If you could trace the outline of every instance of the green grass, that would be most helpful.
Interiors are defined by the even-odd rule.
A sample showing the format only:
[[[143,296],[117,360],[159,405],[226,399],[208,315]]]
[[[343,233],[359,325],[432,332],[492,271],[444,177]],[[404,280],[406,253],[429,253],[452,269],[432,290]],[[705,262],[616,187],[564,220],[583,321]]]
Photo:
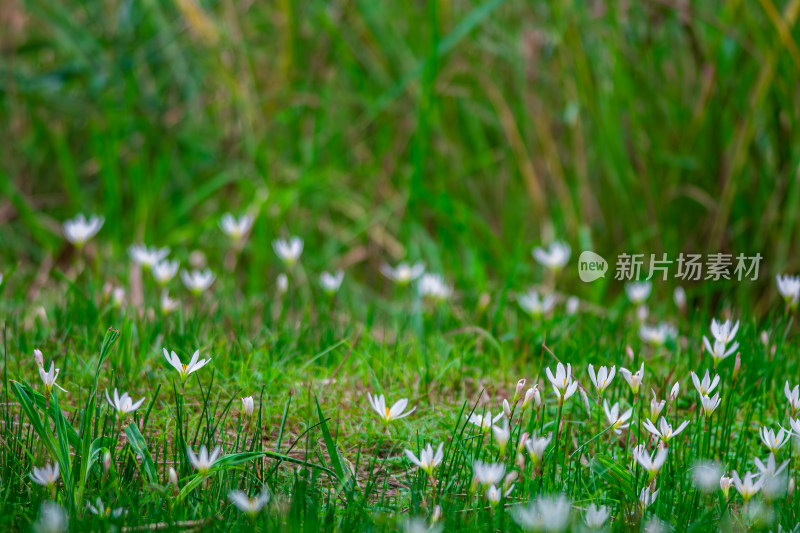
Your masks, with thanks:
[[[205,530],[395,530],[411,515],[429,519],[439,503],[445,531],[513,530],[512,506],[564,491],[572,503],[575,528],[588,503],[609,505],[615,530],[635,530],[655,516],[681,530],[739,530],[762,496],[746,507],[737,495],[700,495],[690,481],[696,458],[716,459],[727,472],[754,470],[753,459],[767,457],[757,428],[789,425],[783,383],[800,384],[795,326],[774,292],[774,274],[798,271],[799,147],[797,0],[674,2],[440,0],[428,2],[175,0],[171,2],[13,0],[0,7],[0,318],[3,329],[3,428],[0,434],[0,523],[4,529],[29,530],[43,501],[55,500],[69,512],[72,530],[148,527]],[[648,321],[676,323],[679,339],[657,349],[643,345],[619,281],[579,282],[574,264],[583,248],[611,258],[621,253],[762,253],[759,280],[688,283],[689,313],[681,316],[670,302],[673,282],[655,284]],[[541,473],[526,461],[513,492],[495,510],[470,490],[473,460],[498,460],[491,433],[483,437],[465,422],[469,412],[497,411],[522,376],[546,391],[542,411],[527,409],[512,431],[546,433],[565,423],[548,450]],[[572,363],[576,379],[589,389],[588,363],[632,367],[646,361],[645,381],[637,400],[618,376],[608,398],[634,408],[632,430],[619,436],[609,433],[593,396],[588,414],[578,394],[559,411],[543,372],[556,358]],[[651,388],[663,399],[676,379],[682,384],[679,399],[668,405],[670,420],[689,420],[657,478],[658,498],[642,517],[635,507],[646,475],[631,466],[631,450],[647,436],[641,427]],[[170,247],[182,266],[205,262],[219,276],[209,293],[193,298],[175,279],[168,288],[181,307],[166,318],[158,311],[160,292],[150,275],[131,268],[126,249],[135,242]],[[740,319],[741,370],[734,381],[732,357],[720,365],[722,404],[705,427],[688,373],[712,366],[700,345],[713,315]],[[379,265],[420,260],[455,286],[453,300],[436,307],[381,277]],[[514,295],[535,283],[557,289],[562,298],[554,315],[537,322],[518,310]],[[304,237],[306,248],[285,295],[276,293],[275,278],[283,270],[270,241],[291,235]],[[555,281],[530,259],[531,247],[562,238],[573,246],[572,262]],[[104,215],[105,227],[81,252],[64,241],[60,223],[80,212]],[[410,400],[417,411],[385,428],[366,404],[367,391]],[[238,254],[216,225],[226,211],[255,213],[255,226]],[[202,479],[189,465],[184,444],[224,447],[225,467]],[[445,442],[445,459],[432,484],[403,457],[427,443]],[[165,346],[187,359],[197,348],[213,361],[181,386],[160,352]],[[226,492],[237,487],[253,495],[265,485],[272,496],[268,507],[252,521],[230,505]],[[32,354],[36,347],[60,368],[58,383],[68,390],[46,399]],[[134,418],[115,416],[103,392],[116,387],[146,401]],[[792,494],[769,504],[772,528],[797,524],[798,502]],[[30,471],[47,463],[60,463],[63,475],[54,493],[30,482]],[[317,287],[321,270],[345,269],[344,288],[332,299]],[[86,510],[98,498],[129,513],[103,522]],[[794,479],[798,465],[793,442],[779,452]],[[255,396],[255,419],[242,420],[240,396]],[[565,314],[563,296],[580,296],[582,312]],[[114,306],[110,290],[125,288],[127,304]],[[178,488],[168,481],[170,466],[178,472]]]

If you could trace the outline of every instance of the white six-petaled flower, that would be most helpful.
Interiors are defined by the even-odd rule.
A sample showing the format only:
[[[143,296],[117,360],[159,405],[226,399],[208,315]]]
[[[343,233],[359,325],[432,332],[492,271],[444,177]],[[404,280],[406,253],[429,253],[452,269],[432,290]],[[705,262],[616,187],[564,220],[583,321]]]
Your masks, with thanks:
[[[552,533],[567,531],[570,522],[571,502],[562,494],[557,496],[542,496],[527,505],[516,505],[512,511],[512,518],[524,531],[546,531]]]
[[[269,493],[265,488],[260,494],[254,497],[250,497],[242,491],[238,490],[231,490],[228,494],[228,498],[234,506],[238,508],[240,511],[252,516],[255,516],[268,504],[270,497]]]
[[[781,427],[777,433],[773,430],[767,427],[761,427],[759,430],[760,437],[765,446],[774,454],[789,441],[791,434],[787,432]]]
[[[540,247],[535,247],[532,253],[535,260],[547,268],[554,271],[558,271],[564,267],[569,260],[571,253],[571,248],[566,242],[560,241],[553,241],[547,249]]]
[[[719,393],[716,393],[714,396],[710,397],[707,395],[701,395],[701,406],[703,410],[704,416],[708,417],[712,415],[713,413],[721,403],[721,399]]]
[[[584,520],[587,526],[592,529],[598,530],[603,528],[608,520],[610,513],[609,508],[603,505],[599,506],[593,503],[586,508],[584,516]]]
[[[642,340],[653,346],[658,347],[662,346],[669,340],[673,338],[677,335],[677,331],[675,327],[667,323],[662,322],[655,326],[649,326],[645,324],[642,324],[639,329],[639,335]]]
[[[604,410],[609,423],[613,431],[619,435],[622,431],[620,430],[627,428],[629,425],[629,421],[632,415],[632,409],[629,409],[620,415],[620,408],[619,403],[615,403],[611,407],[606,399],[603,403]]]
[[[550,313],[554,307],[556,302],[556,299],[554,295],[550,294],[545,295],[541,298],[535,290],[529,290],[528,292],[518,295],[517,298],[518,303],[523,310],[534,318],[539,318]]]
[[[149,248],[143,244],[135,244],[130,246],[128,251],[131,258],[135,263],[146,268],[151,268],[156,264],[166,258],[169,253],[169,248],[161,248],[153,247]]]
[[[124,508],[120,507],[116,508],[106,507],[101,498],[97,497],[94,505],[87,502],[87,509],[93,514],[102,517],[107,517],[118,518],[127,512]]]
[[[557,396],[560,403],[562,403],[573,395],[576,391],[578,387],[578,382],[573,380],[571,373],[571,366],[569,363],[565,366],[558,361],[555,376],[548,366],[546,369],[546,374],[553,387],[554,391]]]
[[[715,319],[712,319],[711,328],[712,335],[716,341],[726,344],[734,339],[739,328],[739,320],[734,325],[729,319],[724,322],[719,322]]]
[[[425,273],[419,278],[418,285],[418,291],[421,296],[432,301],[444,301],[451,297],[453,289],[445,281],[443,277],[437,274]]]
[[[800,276],[778,275],[776,277],[778,291],[784,299],[786,303],[792,307],[796,307],[800,298]]]
[[[758,475],[747,471],[743,479],[741,479],[737,471],[733,471],[730,479],[732,484],[743,498],[746,503],[761,489],[763,483],[763,479],[757,479]]]
[[[192,270],[190,273],[185,270],[181,270],[181,278],[186,288],[196,295],[198,295],[207,290],[213,283],[216,277],[210,269],[206,269],[204,270]]]
[[[187,453],[189,461],[192,467],[200,473],[204,474],[208,473],[220,456],[221,452],[221,448],[218,446],[213,449],[210,454],[205,445],[201,445],[198,455],[191,448],[187,447]]]
[[[720,379],[719,375],[714,376],[713,381],[710,377],[709,370],[706,370],[705,374],[702,380],[692,371],[690,372],[690,376],[698,393],[701,397],[711,394],[719,383]]]
[[[524,445],[534,465],[538,467],[541,463],[546,449],[552,439],[552,433],[545,437],[540,437],[532,436],[524,441]]]
[[[56,383],[56,382],[60,369],[54,367],[54,361],[51,361],[51,366],[49,371],[45,371],[43,366],[39,366],[39,371],[40,377],[44,385],[46,393],[46,397],[49,401],[50,394],[54,386],[63,391],[66,392],[66,390]]]
[[[280,260],[287,266],[291,267],[298,261],[302,253],[304,245],[303,239],[296,237],[291,237],[289,240],[277,239],[272,242],[273,249]]]
[[[410,410],[406,411],[409,401],[405,398],[401,399],[394,403],[391,407],[387,407],[385,398],[383,394],[373,396],[368,392],[367,394],[369,403],[372,408],[385,423],[401,419],[406,417],[415,411],[416,407],[411,408]]]
[[[127,392],[120,396],[117,389],[115,387],[113,394],[113,399],[109,394],[107,389],[106,392],[107,402],[115,409],[120,416],[126,415],[137,410],[146,399],[142,398],[136,402],[134,402]]]
[[[404,452],[409,461],[418,467],[430,476],[432,477],[434,469],[440,465],[444,457],[443,446],[444,443],[440,443],[435,453],[432,446],[429,442],[420,452],[419,458],[409,449],[405,449]]]
[[[672,427],[662,415],[659,421],[658,428],[653,422],[648,419],[645,420],[642,424],[645,429],[655,436],[659,437],[666,446],[671,439],[678,435],[686,428],[690,421],[687,420],[683,422],[673,431]]]
[[[330,295],[336,293],[339,289],[343,281],[344,273],[342,270],[338,270],[332,274],[328,272],[322,272],[319,281],[323,291]]]
[[[163,353],[169,364],[178,371],[182,381],[185,381],[188,376],[200,369],[212,360],[210,359],[199,359],[200,351],[196,350],[188,364],[183,364],[175,351],[168,352],[166,348],[163,348]]]
[[[179,269],[179,261],[177,260],[172,261],[165,259],[157,262],[151,267],[152,274],[157,283],[163,286],[173,279]]]
[[[703,344],[706,350],[712,358],[715,366],[720,362],[732,354],[735,353],[739,346],[739,345],[736,341],[729,347],[721,341],[715,340],[713,346],[705,335],[703,338]]]
[[[492,417],[491,411],[487,410],[483,415],[474,412],[466,417],[468,422],[479,427],[484,432],[489,432],[492,426],[504,416],[504,412],[501,410],[496,416]]]
[[[647,281],[643,281],[639,282],[630,282],[625,284],[625,288],[626,294],[630,302],[635,305],[641,305],[647,300],[651,292],[652,284]]]
[[[788,402],[791,412],[793,416],[800,412],[800,385],[795,385],[794,389],[790,387],[788,380],[785,382],[784,393],[786,398]]]
[[[591,381],[595,387],[599,398],[601,397],[606,389],[611,383],[616,373],[616,367],[612,366],[610,370],[606,366],[601,366],[596,373],[592,364],[588,364],[588,370]]]
[[[639,390],[643,379],[644,373],[644,363],[642,363],[640,369],[637,371],[632,373],[632,372],[624,367],[620,369],[620,373],[629,385],[634,395],[638,395]]]
[[[245,237],[252,227],[255,218],[249,214],[244,214],[237,220],[235,216],[230,213],[226,213],[221,218],[219,222],[219,226],[222,231],[236,242],[240,242]]]
[[[83,214],[78,214],[74,219],[68,220],[63,223],[63,230],[65,238],[77,248],[81,248],[86,242],[99,232],[104,223],[104,217],[92,216],[87,220]]]
[[[658,473],[666,461],[668,450],[667,448],[661,448],[657,450],[654,456],[651,456],[643,446],[634,450],[633,455],[634,458],[645,471],[649,474],[651,479]]]
[[[502,481],[505,474],[505,465],[501,463],[485,463],[479,460],[473,463],[473,485],[486,487],[499,484]]]
[[[35,467],[30,475],[31,478],[36,484],[47,487],[53,487],[59,479],[60,475],[59,465],[57,463],[52,465],[48,464],[41,468]]]

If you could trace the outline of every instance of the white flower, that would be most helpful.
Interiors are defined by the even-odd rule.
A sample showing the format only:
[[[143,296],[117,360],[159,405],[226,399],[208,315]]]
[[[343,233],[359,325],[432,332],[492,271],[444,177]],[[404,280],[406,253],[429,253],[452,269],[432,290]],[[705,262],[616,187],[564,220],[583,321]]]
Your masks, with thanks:
[[[673,298],[674,302],[679,309],[684,309],[686,305],[686,294],[685,289],[681,286],[677,286],[673,292]]]
[[[712,318],[711,329],[712,335],[716,341],[726,344],[734,339],[739,327],[739,320],[734,325],[729,319],[722,323]]]
[[[517,296],[517,300],[521,308],[527,313],[535,318],[539,318],[549,313],[554,308],[556,301],[555,296],[551,294],[545,295],[541,300],[536,290],[531,290],[526,293]]]
[[[680,390],[680,386],[679,382],[676,382],[673,386],[670,391],[670,402],[674,402],[676,400]]]
[[[505,455],[505,450],[511,435],[508,420],[504,418],[502,426],[494,425],[491,427],[495,443],[496,443],[500,451],[501,456]]]
[[[205,445],[201,445],[198,455],[191,448],[187,447],[187,453],[191,466],[201,474],[207,474],[209,471],[220,456],[221,450],[218,446],[214,448],[210,454],[209,453]]]
[[[598,396],[602,396],[607,387],[611,384],[616,373],[616,367],[612,366],[610,370],[606,366],[601,366],[596,373],[592,364],[588,364],[588,370],[591,381],[596,389]]]
[[[643,487],[640,493],[639,498],[640,504],[643,511],[652,505],[655,501],[657,497],[659,491],[657,490],[651,492],[649,487]]]
[[[329,294],[333,294],[338,291],[342,283],[344,275],[343,270],[338,270],[333,274],[324,271],[320,276],[320,284],[324,291]]]
[[[638,395],[639,390],[643,379],[644,371],[644,363],[642,363],[640,369],[633,373],[629,370],[624,367],[620,369],[620,373],[629,385],[634,395]]]
[[[103,517],[107,517],[118,518],[124,514],[127,514],[127,511],[121,507],[114,509],[105,506],[100,497],[97,497],[95,501],[95,506],[87,502],[87,508],[92,514]]]
[[[128,393],[123,393],[121,397],[115,387],[113,395],[113,401],[106,389],[106,395],[108,403],[115,409],[120,416],[128,414],[137,410],[145,400],[145,398],[141,398],[138,402],[134,402]]]
[[[276,281],[276,288],[278,294],[285,294],[288,290],[289,281],[288,280],[288,276],[284,273],[282,273],[277,276]]]
[[[654,423],[648,419],[641,424],[652,434],[660,438],[665,445],[674,437],[681,433],[690,422],[687,420],[683,422],[673,431],[672,427],[663,416],[660,419],[658,428]]]
[[[733,478],[728,476],[722,475],[719,481],[720,487],[726,499],[728,498],[730,489],[733,484]]]
[[[655,391],[651,389],[652,397],[650,404],[650,410],[649,415],[651,420],[656,420],[659,416],[663,409],[666,403],[666,400],[658,401],[656,395]]]
[[[170,313],[176,309],[179,305],[178,301],[171,298],[167,290],[163,290],[161,295],[160,306],[162,313],[166,315]]]
[[[163,353],[169,364],[178,371],[182,381],[185,381],[187,377],[201,368],[211,361],[211,359],[199,359],[200,351],[196,350],[191,359],[189,364],[182,364],[181,360],[174,351],[169,352],[163,347]]]
[[[571,253],[571,248],[566,242],[560,241],[555,241],[550,244],[549,250],[541,247],[535,247],[532,253],[535,260],[547,268],[554,271],[558,271],[566,265],[569,260]]]
[[[179,260],[170,261],[165,259],[157,262],[152,267],[152,273],[155,280],[162,286],[172,280],[178,271],[179,267]]]
[[[698,393],[701,397],[709,394],[713,392],[720,380],[719,374],[714,376],[713,380],[711,380],[709,370],[706,370],[704,377],[700,380],[697,374],[692,371],[690,372],[690,376]]]
[[[579,311],[580,301],[576,296],[572,296],[567,299],[566,304],[566,313],[569,315],[573,315]]]
[[[552,385],[560,403],[571,397],[576,391],[578,386],[578,382],[573,380],[571,374],[571,365],[568,363],[566,367],[560,362],[558,362],[555,376],[551,371],[550,368],[546,368],[546,374]]]
[[[440,275],[428,273],[424,273],[419,279],[418,284],[418,291],[421,296],[436,301],[441,301],[449,299],[452,294],[452,289],[444,280]]]
[[[710,417],[720,404],[721,400],[718,392],[712,398],[707,395],[701,396],[701,404],[703,412],[706,417]]]
[[[766,427],[759,428],[760,437],[765,446],[773,453],[775,453],[788,442],[791,435],[792,434],[787,432],[782,428],[780,428],[777,434],[772,430]]]
[[[98,233],[104,223],[104,217],[92,216],[87,220],[83,214],[78,214],[74,219],[68,220],[63,223],[63,230],[65,238],[76,247],[80,248],[91,238]]]
[[[493,424],[494,424],[502,418],[504,414],[502,410],[494,417],[492,417],[491,411],[487,411],[482,415],[474,413],[467,416],[467,421],[472,424],[477,426],[484,432],[489,432]]]
[[[209,268],[201,271],[197,270],[192,270],[190,273],[185,270],[181,270],[181,278],[185,286],[196,295],[198,295],[205,291],[211,286],[215,279],[215,276]]]
[[[259,495],[252,498],[242,491],[236,490],[229,491],[228,498],[234,506],[238,508],[240,511],[252,516],[254,516],[260,512],[269,502],[270,496],[267,490],[265,488]]]
[[[272,242],[273,249],[281,261],[286,265],[292,267],[298,260],[303,251],[304,243],[300,237],[291,237],[288,241],[283,239],[277,239]]]
[[[66,390],[56,383],[57,378],[60,370],[54,367],[54,362],[51,361],[51,366],[49,371],[47,372],[44,371],[44,366],[39,366],[39,373],[45,387],[46,397],[49,399],[51,391],[54,386],[63,391],[66,392]]]
[[[625,284],[625,291],[630,302],[635,305],[641,305],[647,300],[651,292],[652,286],[651,282],[647,281],[643,281],[639,282],[630,282]]]
[[[242,411],[245,415],[249,417],[253,415],[254,409],[254,400],[253,396],[249,396],[241,398],[242,404]]]
[[[641,449],[638,448],[634,450],[633,455],[634,458],[644,470],[650,474],[651,479],[658,473],[664,464],[668,454],[668,448],[662,448],[658,449],[653,458],[642,445]]]
[[[738,348],[739,344],[735,341],[732,346],[728,349],[725,343],[718,341],[714,341],[713,348],[707,337],[703,336],[703,343],[705,348],[709,353],[713,360],[715,365],[735,352]]]
[[[603,528],[608,520],[610,513],[609,509],[605,506],[598,506],[593,503],[586,509],[584,517],[585,522],[588,527],[595,530]]]
[[[65,509],[55,502],[50,501],[46,501],[41,504],[39,516],[34,526],[34,530],[38,533],[63,533],[67,531],[68,527],[68,515]]]
[[[33,467],[33,471],[30,475],[31,478],[36,484],[47,487],[53,487],[57,482],[60,476],[59,466],[57,463],[52,465],[48,464],[41,468]]]
[[[741,479],[736,471],[732,472],[731,480],[733,485],[742,497],[746,503],[748,501],[761,489],[763,483],[763,479],[756,479],[757,475],[750,472],[746,472],[744,479]]]
[[[442,524],[431,524],[429,527],[424,518],[418,517],[409,517],[403,524],[402,530],[406,533],[442,533],[443,529]],[[434,521],[435,516],[431,519]],[[440,509],[437,505],[436,508]]]
[[[440,465],[444,457],[443,448],[443,443],[440,443],[435,453],[430,443],[428,443],[425,448],[420,451],[419,459],[411,450],[405,449],[405,454],[409,461],[431,476],[433,476],[433,470]]]
[[[791,413],[796,414],[800,409],[800,385],[795,385],[794,389],[790,389],[788,379],[785,383],[784,392],[790,407]]]
[[[473,484],[487,487],[491,485],[497,485],[502,481],[505,474],[505,466],[501,463],[484,463],[481,461],[475,461],[473,464]]]
[[[710,493],[715,491],[719,485],[722,474],[719,464],[713,461],[695,462],[692,475],[695,487],[699,490],[706,493]]]
[[[524,445],[534,465],[539,466],[541,463],[546,449],[552,439],[552,432],[546,437],[536,437],[534,436],[524,441]]]
[[[236,242],[240,242],[250,230],[254,221],[254,216],[247,214],[243,215],[237,220],[235,216],[230,213],[226,213],[221,218],[219,222],[219,226],[222,231]]]
[[[800,297],[800,276],[778,275],[776,277],[778,291],[783,297],[786,303],[790,304],[793,308],[796,306]]]
[[[125,289],[122,287],[115,287],[112,292],[112,300],[115,308],[120,308],[124,305],[125,301]]]
[[[514,507],[511,518],[524,530],[529,531],[544,531],[556,533],[567,530],[570,521],[571,503],[563,494],[556,496],[543,496],[525,506],[521,505]]]
[[[620,416],[620,408],[619,403],[615,403],[610,408],[608,402],[604,399],[603,404],[605,413],[611,427],[615,433],[620,434],[622,429],[629,427],[629,421],[632,415],[632,409],[629,409]]]
[[[762,462],[758,457],[754,457],[754,463],[760,473],[762,482],[762,492],[767,500],[771,500],[783,495],[787,488],[787,480],[784,472],[789,463],[788,459],[779,465],[777,463],[774,454],[771,452],[766,461]]]
[[[155,247],[149,248],[143,244],[136,244],[131,246],[130,245],[128,252],[134,262],[146,268],[151,268],[156,264],[166,258],[169,253],[169,248],[165,248],[159,249]]]
[[[677,331],[675,327],[669,324],[663,322],[655,326],[650,326],[642,324],[639,329],[639,335],[642,340],[653,346],[658,347],[664,345],[668,340],[673,338],[677,335]]]
[[[490,504],[493,506],[497,505],[499,502],[501,497],[501,493],[499,489],[495,485],[491,485],[487,490],[486,497]]]
[[[399,263],[394,269],[385,263],[380,266],[380,271],[383,275],[397,284],[403,286],[407,285],[418,278],[424,273],[425,267],[423,263],[419,262],[413,265],[410,265],[406,263]]]
[[[385,423],[401,419],[406,417],[415,411],[416,407],[411,408],[410,410],[406,411],[408,404],[408,399],[404,398],[397,401],[390,408],[386,406],[387,405],[383,394],[373,396],[368,392],[368,400],[372,408]]]

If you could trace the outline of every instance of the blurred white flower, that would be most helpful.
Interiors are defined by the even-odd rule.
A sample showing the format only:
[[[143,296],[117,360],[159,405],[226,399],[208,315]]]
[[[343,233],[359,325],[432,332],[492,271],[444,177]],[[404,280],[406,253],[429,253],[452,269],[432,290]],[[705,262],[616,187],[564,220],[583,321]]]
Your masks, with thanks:
[[[55,486],[60,476],[59,465],[56,463],[52,465],[48,464],[41,468],[33,467],[33,471],[30,475],[32,481],[39,485],[50,488]]]
[[[411,265],[404,262],[393,268],[387,264],[383,264],[379,267],[380,271],[383,275],[397,284],[403,286],[407,285],[421,276],[425,270],[425,265],[421,262]]]
[[[679,309],[683,310],[686,306],[686,294],[685,289],[681,286],[677,286],[673,292],[673,298],[674,302]]]
[[[494,440],[500,451],[500,456],[504,458],[506,448],[511,436],[511,432],[509,426],[508,419],[504,418],[502,426],[494,425],[491,427],[494,439]]]
[[[248,214],[244,214],[237,220],[235,216],[230,213],[226,213],[221,218],[219,222],[219,226],[222,231],[236,242],[240,242],[250,230],[254,221],[254,217]]]
[[[127,514],[127,511],[121,507],[114,509],[105,506],[100,497],[97,497],[95,501],[95,506],[87,502],[87,509],[93,514],[102,517],[107,517],[118,518],[124,514]]]
[[[687,420],[683,422],[673,431],[672,427],[663,416],[660,419],[658,428],[651,420],[645,420],[642,424],[645,429],[655,436],[659,437],[665,445],[668,445],[669,441],[683,431],[690,422]]]
[[[788,379],[785,383],[784,392],[785,396],[787,399],[792,415],[796,415],[800,410],[800,385],[795,385],[794,389],[790,389]]]
[[[546,449],[552,439],[552,432],[546,437],[540,437],[532,436],[524,441],[524,445],[534,465],[538,467],[541,463]]]
[[[568,363],[566,367],[558,361],[555,375],[551,372],[550,367],[546,368],[546,375],[551,383],[560,403],[570,398],[576,391],[578,386],[578,382],[573,380],[571,373],[571,365]]]
[[[639,335],[642,340],[653,346],[658,347],[662,346],[669,340],[677,336],[677,331],[675,327],[667,323],[662,322],[655,326],[650,326],[642,324],[639,329]]]
[[[34,523],[33,529],[37,533],[63,533],[67,531],[69,522],[68,516],[66,510],[57,503],[50,501],[46,501],[41,504],[38,520]]]
[[[720,488],[722,491],[726,500],[728,498],[730,489],[733,485],[733,478],[728,476],[722,475],[719,480]]]
[[[706,335],[703,338],[703,343],[706,350],[712,358],[715,366],[720,362],[735,352],[738,348],[739,344],[735,341],[732,346],[728,349],[725,343],[716,340],[712,346]]]
[[[580,304],[580,300],[574,296],[570,296],[566,301],[566,313],[569,315],[573,315],[578,312]]]
[[[78,214],[74,219],[68,220],[63,223],[63,231],[65,238],[77,248],[81,248],[86,242],[99,232],[104,223],[104,217],[92,216],[87,220],[83,214]]]
[[[656,420],[661,413],[666,403],[666,400],[658,401],[655,391],[651,388],[652,398],[650,404],[649,418],[652,420]]]
[[[640,369],[637,371],[632,373],[632,372],[624,367],[620,369],[620,373],[629,385],[634,395],[638,395],[639,390],[643,379],[644,371],[644,363],[642,362]]]
[[[652,289],[652,284],[648,281],[643,281],[639,282],[630,282],[625,284],[625,288],[626,294],[630,302],[635,305],[642,305],[648,298]]]
[[[181,278],[184,284],[193,294],[198,295],[207,290],[211,286],[215,279],[215,276],[209,268],[201,271],[197,270],[192,270],[190,273],[185,270],[181,270]]]
[[[778,275],[776,277],[778,291],[784,299],[784,301],[792,307],[796,307],[800,296],[800,276]]]
[[[540,247],[535,247],[532,253],[535,260],[547,268],[554,271],[558,271],[564,267],[569,260],[571,253],[571,248],[566,242],[560,241],[553,241],[548,249]]]
[[[272,242],[273,249],[281,261],[287,266],[291,267],[298,261],[302,253],[304,245],[303,239],[296,237],[291,237],[289,240],[277,239]]]
[[[787,432],[781,427],[777,434],[772,429],[765,427],[761,427],[759,430],[760,437],[765,446],[774,454],[789,441],[791,434]]]
[[[426,522],[424,518],[418,517],[410,517],[403,522],[402,529],[405,533],[440,533],[444,530],[442,524],[438,524],[434,523],[429,526]],[[435,513],[431,521],[436,522]],[[441,509],[437,505],[436,508]]]
[[[160,306],[162,313],[166,315],[172,312],[178,307],[179,303],[178,301],[171,298],[167,290],[163,290],[161,296],[160,302]]]
[[[512,518],[524,531],[544,531],[556,533],[567,530],[570,522],[571,502],[562,494],[557,496],[542,496],[529,504],[515,506],[512,511]]]
[[[125,297],[126,295],[124,287],[115,287],[112,291],[112,301],[115,308],[121,308],[125,303]]]
[[[33,353],[35,361],[38,367],[42,367],[44,363],[43,360],[43,354],[40,349],[34,349]]]
[[[407,449],[404,450],[405,454],[409,461],[418,467],[432,477],[434,469],[440,465],[444,457],[443,448],[443,443],[440,443],[435,453],[430,443],[429,443],[421,451],[418,458],[411,450]]]
[[[517,300],[521,308],[530,315],[535,318],[539,318],[550,313],[556,304],[556,297],[551,294],[547,294],[540,299],[539,294],[534,290],[529,290],[528,292],[518,295]]]
[[[597,530],[602,529],[605,525],[610,515],[610,511],[607,507],[602,505],[598,507],[595,503],[589,505],[585,511],[584,518],[586,524],[589,528]]]
[[[152,274],[155,280],[161,285],[165,285],[174,278],[179,268],[179,260],[170,261],[165,259],[157,262],[152,267]]]
[[[333,274],[324,271],[320,276],[320,284],[323,289],[323,291],[330,295],[336,293],[339,289],[342,283],[344,275],[343,270],[338,270]]]
[[[640,448],[634,449],[633,456],[634,458],[639,464],[650,476],[651,480],[660,470],[666,461],[668,450],[667,448],[661,448],[657,450],[654,456],[650,455],[643,446]]]
[[[478,460],[473,463],[473,486],[479,486],[486,487],[499,484],[502,481],[505,474],[505,465],[501,463],[484,463]]]
[[[221,450],[219,446],[215,447],[209,455],[209,452],[205,445],[201,445],[198,455],[191,448],[187,447],[187,454],[191,466],[201,474],[205,474],[208,473],[220,456]]]
[[[649,507],[654,503],[657,497],[659,491],[657,490],[651,492],[649,487],[643,487],[640,492],[639,499],[642,511],[646,510]]]
[[[453,289],[445,282],[442,276],[435,274],[425,273],[419,278],[418,285],[418,290],[420,295],[425,298],[435,301],[443,301],[448,299],[451,297]]]
[[[757,479],[758,475],[750,472],[746,472],[744,479],[739,478],[737,471],[733,471],[731,477],[732,484],[746,503],[757,493],[761,490],[763,479]]]
[[[787,478],[785,471],[789,463],[788,459],[779,465],[777,464],[774,453],[770,453],[766,461],[762,462],[758,457],[754,457],[754,463],[760,474],[762,482],[762,492],[767,500],[772,500],[783,495],[788,488]]]
[[[238,490],[232,490],[228,492],[228,498],[234,506],[238,508],[240,511],[252,516],[256,515],[268,504],[270,497],[269,493],[265,488],[260,494],[254,497],[250,497],[242,491]]]
[[[703,461],[701,462],[696,462],[692,472],[692,476],[695,487],[699,490],[706,493],[713,493],[719,486],[722,473],[719,464],[713,461]]]
[[[151,268],[156,264],[166,258],[169,253],[169,248],[163,248],[159,249],[155,247],[148,248],[145,244],[135,244],[130,246],[128,251],[131,258],[135,263],[145,268]]]
[[[278,294],[284,294],[288,291],[288,287],[289,283],[288,276],[284,273],[282,273],[277,276],[276,281],[276,288]]]
[[[724,322],[719,322],[715,319],[712,319],[711,330],[712,335],[716,341],[726,344],[734,339],[739,327],[739,320],[734,325],[729,319]]]
[[[115,409],[120,416],[126,415],[137,410],[146,399],[142,398],[135,403],[126,391],[121,397],[115,387],[113,395],[113,401],[109,394],[107,389],[106,392],[107,402]]]
[[[606,416],[611,427],[616,434],[621,434],[621,430],[627,428],[629,425],[629,421],[632,415],[632,409],[629,409],[620,415],[620,408],[619,403],[614,403],[613,406],[609,406],[608,400],[603,400],[603,405]]]
[[[406,411],[409,401],[405,398],[401,399],[394,403],[390,408],[386,406],[385,398],[383,394],[373,396],[368,392],[367,394],[369,403],[372,408],[385,423],[401,419],[406,417],[415,411],[416,407],[411,408],[410,410]]]
[[[172,367],[178,371],[182,381],[185,381],[188,376],[200,369],[212,360],[210,359],[199,359],[200,354],[199,349],[195,351],[191,359],[189,364],[183,364],[175,351],[168,352],[166,348],[163,348],[163,354]]]
[[[591,381],[595,387],[599,398],[602,397],[603,393],[611,383],[616,373],[616,367],[612,366],[610,370],[605,366],[601,366],[596,373],[592,364],[588,364],[588,370]]]

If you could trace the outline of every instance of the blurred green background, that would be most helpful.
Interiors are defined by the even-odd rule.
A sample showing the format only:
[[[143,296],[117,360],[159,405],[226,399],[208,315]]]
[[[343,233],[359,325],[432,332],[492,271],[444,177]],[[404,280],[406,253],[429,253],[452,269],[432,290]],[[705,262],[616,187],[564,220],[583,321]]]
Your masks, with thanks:
[[[607,257],[622,253],[730,252],[765,255],[759,284],[706,284],[702,291],[728,295],[762,309],[775,300],[774,273],[795,271],[800,209],[797,20],[800,0],[486,1],[381,2],[352,0],[256,2],[235,0],[5,0],[0,7],[0,262],[1,269],[38,264],[49,256],[57,269],[74,253],[60,235],[60,222],[79,212],[104,214],[107,223],[94,242],[101,254],[122,254],[130,243],[141,240],[182,250],[205,249],[216,267],[226,241],[215,225],[222,212],[261,208],[243,260],[247,291],[271,288],[277,262],[269,244],[274,237],[296,234],[306,238],[305,265],[314,270],[346,266],[349,278],[372,282],[380,262],[421,258],[466,292],[529,284],[541,275],[530,256],[531,246],[560,237],[573,244],[573,266],[580,248],[592,248]],[[572,267],[563,281],[582,296],[599,301],[621,288],[614,282],[583,286]]]

